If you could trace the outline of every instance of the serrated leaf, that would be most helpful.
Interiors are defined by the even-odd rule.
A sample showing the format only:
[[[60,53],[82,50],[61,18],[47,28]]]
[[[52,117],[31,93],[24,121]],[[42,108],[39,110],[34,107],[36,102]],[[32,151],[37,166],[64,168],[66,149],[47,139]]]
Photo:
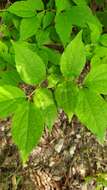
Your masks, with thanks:
[[[107,94],[107,64],[103,64],[99,65],[95,67],[94,66],[92,67],[90,72],[87,76],[85,80],[85,85],[94,91],[98,92],[100,94]]]
[[[21,22],[20,29],[20,40],[25,40],[30,37],[36,34],[37,31],[40,26],[40,24],[39,20],[37,16],[29,18],[23,18]]]
[[[77,99],[78,91],[75,85],[70,81],[66,82],[61,83],[63,84],[59,84],[56,88],[55,93],[55,97],[59,108],[62,108],[67,115],[68,115],[69,119],[69,121],[72,117],[75,111],[75,108]]]
[[[26,1],[18,1],[12,4],[8,9],[9,12],[16,15],[20,17],[32,17],[36,15],[36,11],[39,10],[45,9],[44,8],[42,0],[28,0]]]
[[[69,11],[67,12],[62,12],[56,15],[55,22],[55,27],[58,34],[64,46],[70,41],[70,35],[72,31],[72,27],[71,16],[71,12]],[[64,27],[64,23],[66,23],[66,27]]]
[[[78,98],[76,110],[76,114],[80,120],[87,128],[91,130],[91,132],[95,134],[100,141],[101,142],[103,142],[104,141],[105,131],[107,127],[107,105],[103,98],[99,95],[96,93],[88,89],[81,89],[79,93]]]
[[[57,111],[54,101],[51,91],[45,88],[40,88],[42,89],[37,89],[34,96],[34,103],[36,106],[37,107],[41,110],[45,119],[45,124],[50,128],[48,129],[52,129],[52,127],[57,117]]]
[[[66,48],[62,55],[60,64],[61,66],[61,70],[64,76],[64,77],[68,78],[72,78],[74,76],[78,76],[81,72],[85,64],[86,60],[85,50],[84,45],[82,41],[82,31],[80,31],[77,35]]]
[[[57,13],[59,13],[64,10],[69,9],[70,9],[72,5],[70,1],[71,0],[55,0],[55,4],[57,9]]]
[[[15,143],[18,147],[21,153],[22,158],[24,162],[27,160],[28,156],[33,149],[38,143],[42,134],[44,127],[42,115],[39,109],[34,106],[34,104],[26,101],[26,102],[24,101],[17,109],[13,118],[12,127],[12,133],[13,139]]]
[[[38,84],[44,80],[46,75],[46,71],[44,62],[43,61],[36,52],[34,52],[30,49],[28,47],[27,43],[21,43],[15,42],[17,43],[13,43],[13,44],[15,51],[15,55],[16,67],[19,74],[23,81],[29,84]]]
[[[2,85],[4,86],[0,86],[0,117],[3,118],[8,116],[12,114],[13,114],[16,109],[18,104],[20,103],[26,98],[24,92],[20,89],[16,87],[14,87],[10,85]]]

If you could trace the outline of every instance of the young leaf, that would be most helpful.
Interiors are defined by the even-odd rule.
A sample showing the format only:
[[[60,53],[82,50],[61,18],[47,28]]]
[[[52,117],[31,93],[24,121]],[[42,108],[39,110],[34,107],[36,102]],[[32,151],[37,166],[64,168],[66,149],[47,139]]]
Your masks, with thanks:
[[[28,0],[26,1],[18,1],[12,4],[8,9],[9,12],[16,15],[20,17],[32,17],[36,15],[36,11],[39,10],[45,9],[44,8],[42,0]]]
[[[45,123],[49,128],[50,129],[51,129],[57,117],[57,111],[54,101],[51,91],[45,88],[40,89],[36,90],[34,97],[34,103],[36,106],[37,107],[41,110],[45,119]]]
[[[76,109],[76,114],[82,123],[95,134],[100,141],[101,142],[103,142],[106,128],[107,128],[107,105],[103,98],[99,95],[88,89],[80,89],[79,96],[78,94],[78,99]]]
[[[18,147],[21,153],[22,158],[24,162],[27,160],[29,154],[38,143],[39,140],[42,135],[42,134],[44,127],[42,115],[39,109],[35,107],[33,103],[27,102],[24,101],[17,109],[13,118],[12,127],[12,133],[13,139],[15,143]]]
[[[107,64],[102,64],[100,65],[99,65],[95,67],[93,66],[90,72],[87,76],[85,80],[85,85],[91,89],[99,93],[100,94],[107,94]]]
[[[10,114],[14,114],[13,113],[16,109],[18,104],[20,103],[26,98],[24,92],[20,89],[19,88],[8,85],[2,85],[4,86],[0,86],[0,117],[3,118],[9,116]]]
[[[30,37],[36,34],[37,31],[40,26],[40,24],[39,20],[37,16],[29,18],[23,18],[21,22],[20,29],[20,40],[25,40]]]
[[[61,64],[61,70],[64,76],[64,77],[68,78],[72,78],[74,76],[78,76],[81,72],[84,66],[86,61],[86,57],[85,52],[84,45],[82,41],[82,31],[80,31],[77,35],[66,48],[63,54],[62,53],[61,61],[60,66]]]
[[[77,99],[78,91],[75,85],[70,81],[66,82],[62,82],[64,83],[58,85],[55,91],[55,95],[58,106],[58,107],[63,109],[68,116],[70,121],[70,119],[71,119],[74,113]]]
[[[13,44],[15,51],[15,58],[17,71],[18,71],[23,81],[29,84],[38,84],[44,80],[46,75],[46,72],[45,65],[42,59],[38,56],[36,52],[31,51],[28,47],[27,43],[21,43],[15,42],[17,43],[13,43]]]

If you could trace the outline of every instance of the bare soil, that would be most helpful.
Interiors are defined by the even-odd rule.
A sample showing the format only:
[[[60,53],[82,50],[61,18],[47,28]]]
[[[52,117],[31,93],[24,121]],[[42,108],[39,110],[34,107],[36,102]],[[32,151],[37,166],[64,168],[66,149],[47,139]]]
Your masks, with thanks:
[[[9,119],[0,122],[0,190],[90,190],[90,189],[94,190],[99,185],[99,190],[103,190],[106,186],[107,180],[107,141],[102,145],[98,143],[94,136],[83,126],[79,122],[75,116],[70,124],[62,111],[59,115],[59,118],[56,122],[51,133],[50,134],[46,128],[44,134],[40,141],[39,145],[35,148],[31,154],[27,163],[23,167],[17,148],[12,141],[11,136],[11,120]]]

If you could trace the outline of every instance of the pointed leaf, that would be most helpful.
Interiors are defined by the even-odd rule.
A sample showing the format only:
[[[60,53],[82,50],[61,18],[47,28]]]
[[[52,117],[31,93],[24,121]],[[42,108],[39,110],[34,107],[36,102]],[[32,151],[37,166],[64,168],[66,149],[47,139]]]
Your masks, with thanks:
[[[9,116],[11,114],[13,114],[16,109],[18,104],[20,103],[26,98],[24,92],[20,89],[19,88],[8,85],[3,85],[5,86],[0,86],[0,117],[3,118]]]
[[[92,67],[91,71],[90,72],[87,76],[85,80],[85,85],[91,89],[98,92],[100,94],[107,94],[107,64],[102,64],[95,67]]]
[[[36,90],[34,97],[34,102],[36,106],[37,107],[41,110],[45,119],[45,124],[51,129],[57,117],[57,111],[54,101],[51,91],[45,88],[40,89]]]
[[[85,52],[84,45],[82,41],[82,32],[79,32],[77,35],[66,48],[63,54],[62,53],[61,62],[61,70],[64,76],[68,78],[72,78],[74,76],[78,76],[81,72],[84,66],[86,61],[86,57]]]
[[[103,142],[105,134],[105,131],[107,127],[107,104],[101,96],[88,89],[81,89],[79,93],[77,104],[76,110],[76,114],[82,123],[95,134],[100,141]]]
[[[8,9],[9,12],[16,15],[20,17],[32,17],[36,15],[36,10],[40,10],[44,9],[43,3],[42,0],[29,0],[25,1],[18,1],[12,4]]]
[[[23,161],[26,161],[29,154],[38,143],[42,134],[44,128],[42,116],[40,110],[34,106],[35,105],[29,102],[25,102],[25,100],[17,109],[13,118],[12,127],[12,133],[13,139],[15,143],[18,147],[21,153],[21,154]]]
[[[15,51],[15,58],[17,71],[18,71],[23,81],[29,84],[37,84],[41,82],[45,79],[46,72],[45,67],[45,65],[43,61],[39,55],[35,52],[32,51],[28,48],[27,43],[19,43],[15,42],[17,43],[13,43]]]
[[[69,119],[71,119],[74,113],[76,104],[78,91],[77,90],[76,86],[70,81],[69,82],[65,82],[61,84],[58,85],[56,89],[55,94],[56,100],[59,108],[62,108],[67,115],[68,115]]]

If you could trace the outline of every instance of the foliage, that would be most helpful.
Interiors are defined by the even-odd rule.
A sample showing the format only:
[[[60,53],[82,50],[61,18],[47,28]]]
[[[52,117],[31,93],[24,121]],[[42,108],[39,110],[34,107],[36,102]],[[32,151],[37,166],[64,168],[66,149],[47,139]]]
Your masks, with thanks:
[[[39,140],[46,125],[51,130],[54,123],[58,115],[58,110],[63,109],[71,122],[73,115],[76,115],[81,122],[90,130],[94,133],[100,142],[104,141],[105,132],[107,127],[107,104],[106,100],[107,90],[107,45],[106,22],[101,19],[107,8],[106,6],[103,12],[100,11],[93,12],[90,7],[91,1],[85,0],[52,0],[45,1],[39,0],[21,0],[13,3],[3,10],[0,11],[1,20],[0,33],[0,119],[12,115],[12,133],[13,139],[20,151],[23,161],[27,160],[28,156]],[[96,1],[97,4],[102,6],[102,1]],[[90,69],[87,69],[87,64]]]

